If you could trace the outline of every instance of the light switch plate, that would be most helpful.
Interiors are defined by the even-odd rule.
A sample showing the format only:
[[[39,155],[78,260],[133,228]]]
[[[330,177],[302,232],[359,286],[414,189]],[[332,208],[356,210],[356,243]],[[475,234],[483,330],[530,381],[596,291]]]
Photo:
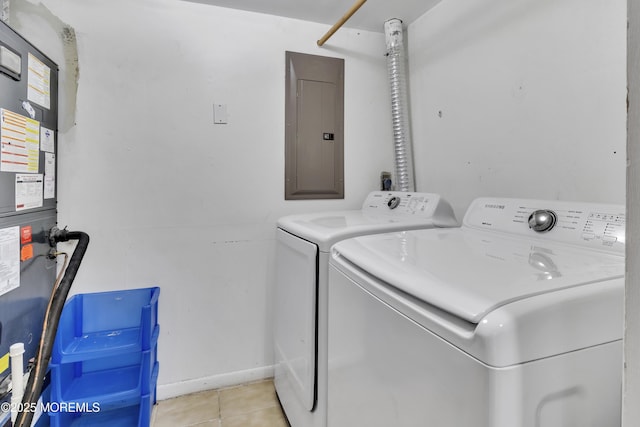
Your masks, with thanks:
[[[218,103],[214,104],[214,123],[217,124],[226,124],[228,120],[227,109],[227,105],[225,104],[216,104]]]

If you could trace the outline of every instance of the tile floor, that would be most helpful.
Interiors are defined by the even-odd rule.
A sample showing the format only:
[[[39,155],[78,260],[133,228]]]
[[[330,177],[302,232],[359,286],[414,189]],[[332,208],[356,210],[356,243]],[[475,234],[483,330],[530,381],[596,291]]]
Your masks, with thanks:
[[[153,412],[151,426],[154,427],[288,427],[289,425],[284,416],[277,398],[272,380],[265,380],[244,385],[190,394],[158,402]]]

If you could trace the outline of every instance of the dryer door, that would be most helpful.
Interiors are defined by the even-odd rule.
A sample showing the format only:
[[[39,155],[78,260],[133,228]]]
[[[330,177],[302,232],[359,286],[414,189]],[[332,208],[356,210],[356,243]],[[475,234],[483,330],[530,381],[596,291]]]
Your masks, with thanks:
[[[306,409],[310,411],[314,408],[316,393],[316,334],[318,246],[295,236],[281,229],[277,229],[275,313],[274,332],[275,364],[275,383],[277,389],[291,389]]]

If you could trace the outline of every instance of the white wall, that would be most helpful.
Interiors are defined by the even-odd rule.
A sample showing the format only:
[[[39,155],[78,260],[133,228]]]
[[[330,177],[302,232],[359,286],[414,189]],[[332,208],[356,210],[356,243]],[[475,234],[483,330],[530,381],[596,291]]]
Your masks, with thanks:
[[[377,189],[380,170],[391,170],[393,154],[383,34],[343,29],[322,49],[315,44],[328,26],[174,0],[45,0],[41,3],[62,21],[75,29],[78,44],[79,78],[75,126],[59,135],[59,225],[89,232],[91,243],[74,285],[73,293],[157,285],[161,287],[159,363],[159,398],[270,376],[272,367],[271,333],[275,222],[282,215],[299,212],[359,207],[367,192]],[[284,201],[284,87],[286,50],[345,58],[345,200],[334,201]],[[51,38],[48,21],[26,3],[14,6],[14,25],[60,64],[64,62],[59,34]],[[213,102],[228,104],[229,124],[213,125]]]
[[[440,192],[451,201],[460,220],[471,200],[479,196],[496,196],[625,203],[626,78],[626,0],[461,0],[442,2],[411,25],[408,29],[413,139],[418,190]]]
[[[629,93],[628,138],[627,155],[628,159],[627,178],[627,230],[626,253],[627,266],[625,304],[624,366],[623,405],[622,423],[624,427],[632,427],[640,425],[640,361],[640,311],[638,307],[640,303],[640,265],[637,261],[640,253],[640,217],[638,213],[640,209],[640,47],[640,10],[637,0],[628,0],[628,18],[629,22],[628,39],[628,79]]]

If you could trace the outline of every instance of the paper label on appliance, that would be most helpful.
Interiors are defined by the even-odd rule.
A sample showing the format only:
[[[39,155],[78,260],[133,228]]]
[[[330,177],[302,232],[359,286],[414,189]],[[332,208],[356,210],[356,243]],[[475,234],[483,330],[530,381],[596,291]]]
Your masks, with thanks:
[[[34,251],[33,244],[29,243],[31,244],[24,245],[21,249],[21,254],[20,258],[22,262],[26,261],[33,258],[34,254]]]
[[[4,373],[9,367],[10,353],[6,353],[4,356],[0,357],[0,374]]]
[[[16,174],[15,197],[16,211],[35,208],[43,206],[43,174]]]
[[[30,226],[23,226],[20,231],[21,239],[21,244],[31,243],[33,234],[32,233],[32,226],[28,225]]]
[[[20,284],[20,237],[19,226],[15,226],[2,229],[0,229],[0,295],[3,295],[14,289],[18,288]]]
[[[55,171],[55,154],[46,152],[45,155],[45,165],[44,188],[44,199],[50,199],[55,197],[55,184],[56,180]]]
[[[28,80],[27,99],[30,101],[42,106],[47,109],[50,109],[50,75],[51,71],[49,67],[29,52],[28,57]]]
[[[39,122],[30,118],[10,111],[5,109],[0,109],[0,121],[1,125],[0,132],[0,171],[7,172],[31,172],[36,173],[39,169],[40,137],[39,139],[40,127]]]
[[[22,104],[23,109],[28,113],[30,118],[33,119],[35,119],[36,113],[36,111],[30,103],[26,101],[23,101]]]
[[[54,131],[43,126],[41,126],[40,131],[40,147],[41,151],[52,153],[56,152],[55,151],[55,135]]]
[[[45,153],[45,169],[44,173],[48,176],[55,177],[55,154],[51,153]]]
[[[55,177],[48,176],[44,176],[44,198],[47,199],[51,199],[55,197]]]

